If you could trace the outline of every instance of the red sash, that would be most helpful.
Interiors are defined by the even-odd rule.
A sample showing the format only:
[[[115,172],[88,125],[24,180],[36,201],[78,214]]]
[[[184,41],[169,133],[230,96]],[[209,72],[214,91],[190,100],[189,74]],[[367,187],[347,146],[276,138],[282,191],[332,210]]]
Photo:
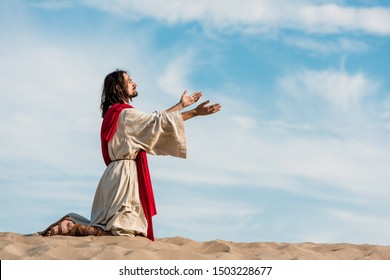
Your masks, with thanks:
[[[147,237],[154,242],[154,237],[152,221],[152,217],[157,214],[154,197],[146,153],[144,150],[140,150],[136,158],[137,170],[137,175],[138,179],[140,200],[148,223],[147,232]],[[132,105],[116,103],[109,108],[104,117],[101,129],[101,147],[104,160],[107,166],[110,164],[111,160],[108,151],[108,143],[112,138],[117,129],[118,119],[122,110],[126,108],[133,108]]]

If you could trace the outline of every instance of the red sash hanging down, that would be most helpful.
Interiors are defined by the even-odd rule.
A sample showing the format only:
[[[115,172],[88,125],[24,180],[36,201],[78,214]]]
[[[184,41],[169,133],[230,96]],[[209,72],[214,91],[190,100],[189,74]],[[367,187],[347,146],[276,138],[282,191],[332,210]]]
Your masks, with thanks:
[[[140,150],[136,158],[137,172],[140,200],[148,223],[147,236],[150,240],[154,241],[154,237],[152,221],[152,217],[157,214],[154,197],[146,153],[144,150]],[[122,110],[126,108],[133,108],[132,105],[116,103],[109,108],[104,117],[101,129],[101,147],[104,160],[107,166],[110,164],[111,160],[108,151],[108,143],[112,138],[117,129],[118,119]]]

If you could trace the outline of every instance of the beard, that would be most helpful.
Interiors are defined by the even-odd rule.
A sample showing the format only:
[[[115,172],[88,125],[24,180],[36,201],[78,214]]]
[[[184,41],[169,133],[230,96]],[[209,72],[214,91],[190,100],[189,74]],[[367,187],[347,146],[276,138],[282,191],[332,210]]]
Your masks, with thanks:
[[[129,94],[127,94],[130,99],[134,98],[138,96],[138,91],[134,90],[132,93],[132,94],[127,93]]]

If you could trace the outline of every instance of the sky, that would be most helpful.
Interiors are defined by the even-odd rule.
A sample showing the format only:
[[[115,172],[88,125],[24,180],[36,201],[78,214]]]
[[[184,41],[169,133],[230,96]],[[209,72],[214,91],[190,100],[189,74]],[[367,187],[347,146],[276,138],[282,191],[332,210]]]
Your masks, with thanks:
[[[133,100],[133,106],[145,112],[162,111],[177,103],[184,90],[204,92],[202,99],[220,103],[223,109],[217,114],[186,121],[187,159],[149,155],[149,160],[158,213],[154,220],[156,238],[180,236],[200,241],[219,239],[240,242],[315,242],[389,245],[390,227],[390,51],[390,1],[346,0],[232,0],[196,1],[118,0],[12,1],[0,0],[0,121],[0,231],[26,234],[40,231],[70,211],[89,217],[96,186],[105,168],[100,149],[100,97],[104,76],[118,68],[127,70],[138,85],[139,96]]]

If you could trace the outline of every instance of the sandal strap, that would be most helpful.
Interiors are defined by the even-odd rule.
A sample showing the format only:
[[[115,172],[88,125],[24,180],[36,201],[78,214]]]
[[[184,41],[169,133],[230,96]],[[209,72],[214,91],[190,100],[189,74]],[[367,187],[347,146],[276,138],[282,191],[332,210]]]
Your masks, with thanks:
[[[70,232],[69,231],[68,235],[75,236],[84,236],[85,234],[85,230],[83,233],[83,231],[80,224],[75,224],[72,228]]]
[[[58,231],[57,235],[62,235],[62,220],[57,223],[58,229]],[[54,235],[54,231],[52,231],[53,236]]]
[[[94,235],[97,236],[104,236],[105,234],[105,230],[103,228],[99,227],[93,227],[95,228]]]
[[[100,236],[104,235],[105,231],[101,228],[97,226],[86,226],[85,231],[87,236],[88,235]],[[91,235],[90,233],[92,228],[93,232]]]

